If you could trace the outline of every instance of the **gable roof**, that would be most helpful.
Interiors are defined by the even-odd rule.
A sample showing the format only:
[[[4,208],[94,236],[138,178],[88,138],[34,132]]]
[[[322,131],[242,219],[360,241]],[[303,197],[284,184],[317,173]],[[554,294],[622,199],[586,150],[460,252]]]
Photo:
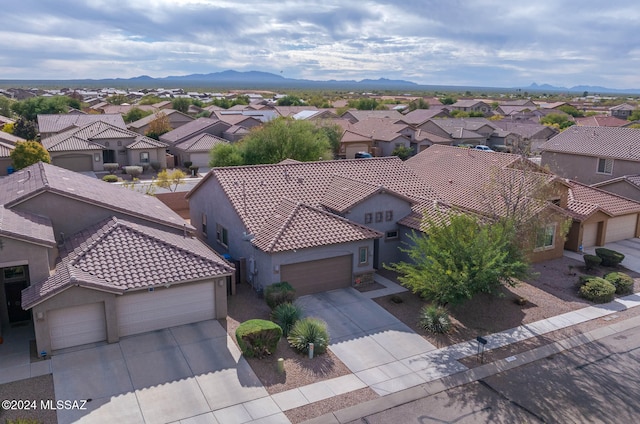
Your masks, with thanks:
[[[185,222],[181,217],[164,205],[161,201],[154,197],[145,195],[71,171],[48,164],[40,162],[0,179],[0,204],[8,208],[12,208],[17,205],[43,193],[53,193],[83,202],[92,204],[127,215],[162,224],[177,229],[183,229]],[[191,225],[187,225],[187,229],[193,229]]]
[[[378,185],[348,177],[336,175],[331,182],[325,192],[320,201],[320,205],[338,213],[344,213],[359,204],[377,194],[382,194],[387,193],[406,201],[411,204],[417,203],[416,201],[386,188],[382,185]]]
[[[367,227],[355,223],[326,211],[286,198],[282,198],[275,208],[272,214],[258,232],[253,240],[253,245],[266,252],[271,253],[336,244],[379,238],[382,234]]]
[[[430,119],[440,116],[449,116],[448,112],[447,112],[440,108],[432,108],[428,109],[418,109],[411,111],[407,113],[403,116],[402,120],[412,125],[419,125]]]
[[[350,129],[357,133],[370,137],[374,140],[387,141],[392,141],[400,137],[406,137],[399,132],[406,129],[409,125],[394,123],[398,120],[387,118],[366,118],[350,125]]]
[[[211,150],[214,146],[220,144],[229,143],[228,141],[219,137],[210,134],[204,133],[193,137],[175,145],[175,148],[183,151],[192,152],[207,152]]]
[[[406,167],[398,157],[385,157],[381,158],[292,163],[214,168],[187,194],[187,199],[206,186],[210,179],[216,179],[249,233],[256,233],[272,215],[277,204],[285,197],[312,207],[321,207],[323,198],[333,182],[336,175],[367,182],[376,186],[381,186],[415,200],[438,199],[436,193]]]
[[[88,114],[84,115],[80,114],[38,114],[37,117],[39,131],[46,134],[53,133],[57,133],[75,127],[84,126],[96,122],[102,122],[107,123],[119,128],[127,129],[121,114]]]
[[[620,182],[624,182],[628,184],[632,187],[636,189],[640,190],[640,173],[635,175],[627,175],[615,178],[597,183],[591,185],[591,187],[595,187],[598,188],[603,187]]]
[[[345,115],[349,115],[357,121],[361,121],[370,118],[384,118],[397,120],[401,120],[405,117],[401,113],[395,110],[347,110],[340,116],[345,118]]]
[[[567,180],[569,187],[569,200],[568,209],[574,214],[574,218],[583,221],[599,209],[608,215],[613,216],[625,215],[631,213],[640,213],[640,203],[612,193],[593,187],[588,186],[575,181]]]
[[[11,151],[15,149],[15,145],[7,143],[0,141],[0,158],[9,158],[11,153]]]
[[[128,128],[139,129],[149,124],[153,121],[158,118],[157,113],[153,113],[135,121],[128,124]],[[163,114],[168,117],[172,115],[176,114],[181,116],[188,120],[194,120],[194,118],[189,115],[183,113],[179,111],[172,109],[163,109],[157,112]]]
[[[580,155],[619,159],[633,161],[640,161],[640,129],[625,128],[617,127],[586,127],[572,126],[554,137],[540,147],[541,151],[565,153]]]
[[[205,118],[199,118],[181,126],[178,128],[164,134],[160,136],[160,140],[167,143],[174,144],[196,134],[204,132],[211,127],[218,126],[220,127],[220,133],[229,128],[232,125],[217,119]]]
[[[594,115],[596,116],[580,117],[576,117],[575,120],[576,124],[580,126],[591,126],[622,127],[631,123],[627,120],[625,120],[614,116]]]
[[[121,294],[127,291],[157,286],[205,279],[232,273],[232,267],[197,239],[141,225],[115,218],[110,218],[69,237],[60,251],[61,262],[57,265],[55,274],[41,282],[31,286],[23,291],[22,302],[23,308],[28,309],[58,293],[72,286],[86,287]]]
[[[18,137],[12,134],[7,133],[3,131],[0,131],[0,141],[5,143],[8,144],[14,145],[18,142],[27,141],[27,140],[20,137]]]
[[[49,218],[22,211],[16,211],[0,206],[0,236],[12,238],[32,243],[39,244],[51,247],[55,246],[56,242],[51,221]]]

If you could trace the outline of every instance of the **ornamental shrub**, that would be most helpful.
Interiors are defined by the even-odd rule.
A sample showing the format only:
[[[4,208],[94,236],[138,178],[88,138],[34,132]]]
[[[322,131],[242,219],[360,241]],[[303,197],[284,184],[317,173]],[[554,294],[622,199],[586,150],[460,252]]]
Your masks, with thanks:
[[[627,274],[620,272],[612,272],[605,275],[603,278],[613,284],[616,288],[616,294],[621,295],[633,294],[634,285],[634,281],[632,277]]]
[[[245,357],[253,357],[262,358],[272,354],[275,350],[279,341],[282,336],[282,328],[275,323],[270,321],[257,319],[253,319],[241,323],[236,330],[236,339],[242,352]]]
[[[118,181],[118,177],[117,176],[112,174],[108,174],[108,175],[103,176],[102,180],[106,182],[113,183]]]
[[[419,317],[419,326],[425,330],[435,334],[443,334],[449,332],[451,329],[451,321],[448,313],[445,308],[433,305],[428,305],[421,309]]]
[[[295,289],[287,282],[278,282],[270,285],[266,287],[264,292],[265,300],[269,307],[273,310],[277,306],[284,303],[292,303],[295,297]]]
[[[308,353],[309,349],[309,343],[314,343],[314,354],[320,354],[325,353],[329,343],[329,335],[326,323],[323,321],[316,318],[307,317],[296,322],[290,331],[287,339],[291,347],[292,347],[302,353]]]
[[[602,259],[602,266],[615,267],[624,260],[625,256],[623,254],[613,250],[605,248],[596,248],[595,251],[596,255]]]
[[[184,161],[183,164],[184,168],[189,169],[191,167],[192,163],[192,161]]]
[[[599,277],[593,277],[583,285],[580,287],[579,292],[580,296],[596,303],[606,303],[613,300],[616,291],[616,287],[608,281]]]
[[[104,163],[103,166],[104,170],[110,173],[110,174],[114,174],[117,169],[119,168],[119,164],[117,163]]]
[[[125,166],[123,170],[124,172],[125,173],[132,176],[132,178],[136,178],[142,174],[144,169],[140,166]]]
[[[602,261],[601,257],[595,255],[585,254],[583,257],[585,264],[585,266],[587,270],[591,270],[595,268],[600,265]]]
[[[271,320],[278,324],[282,329],[284,337],[287,337],[292,327],[302,316],[302,308],[298,305],[291,303],[282,303],[274,308],[271,313]]]

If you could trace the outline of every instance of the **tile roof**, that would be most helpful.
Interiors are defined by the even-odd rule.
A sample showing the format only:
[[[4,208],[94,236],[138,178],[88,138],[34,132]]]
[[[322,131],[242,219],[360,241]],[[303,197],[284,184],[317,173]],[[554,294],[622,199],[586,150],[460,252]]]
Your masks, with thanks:
[[[225,143],[229,143],[228,141],[219,137],[209,134],[204,133],[186,140],[175,145],[175,148],[183,151],[190,152],[208,152],[216,145]]]
[[[271,253],[365,240],[382,237],[381,233],[364,226],[352,222],[339,216],[283,197],[278,204],[269,218],[257,233],[253,241],[253,245],[266,252]]]
[[[341,115],[343,117],[348,114],[352,116],[356,121],[360,121],[371,118],[383,118],[396,120],[400,120],[404,119],[404,115],[399,112],[395,110],[353,110],[350,109]]]
[[[1,141],[0,142],[0,158],[9,158],[10,156],[11,151],[15,149],[15,146],[11,144],[5,143]]]
[[[216,126],[220,128],[218,132],[222,133],[231,126],[230,124],[217,119],[205,118],[199,118],[181,126],[178,128],[164,134],[160,136],[160,140],[170,144],[174,144],[199,133],[205,132],[208,129]]]
[[[187,195],[188,198],[205,185],[210,178],[218,181],[249,233],[256,233],[272,216],[276,205],[285,197],[312,207],[321,207],[325,194],[332,184],[336,175],[363,181],[376,186],[384,186],[390,190],[415,200],[438,199],[437,194],[423,181],[407,168],[399,158],[395,157],[309,162],[217,168],[212,169]]]
[[[184,227],[185,221],[156,198],[152,196],[148,196],[71,171],[48,164],[40,162],[0,179],[0,205],[10,208],[44,192],[59,194],[125,214],[180,229]],[[186,225],[189,230],[193,229],[191,225]]]
[[[506,120],[492,121],[492,124],[497,127],[502,129],[519,135],[526,139],[536,138],[536,137],[548,132],[552,134],[556,134],[559,132],[552,127],[528,121],[512,121],[505,119]]]
[[[575,181],[567,180],[569,187],[569,202],[568,209],[575,214],[578,220],[583,220],[587,218],[597,210],[601,210],[608,215],[613,216],[617,216],[640,212],[640,203],[612,193],[593,187],[582,184]]]
[[[126,126],[121,114],[88,114],[84,115],[68,114],[37,114],[38,127],[41,133],[49,134],[50,133],[56,133],[73,127],[84,126],[96,122],[103,122],[108,123],[116,127],[126,129]]]
[[[17,142],[22,141],[26,141],[26,140],[20,137],[18,137],[12,134],[7,133],[3,131],[0,131],[0,141],[5,143],[8,144],[15,145]]]
[[[128,124],[128,128],[132,128],[139,129],[149,124],[153,121],[158,118],[157,114],[153,113],[142,118],[136,121],[132,122]],[[157,113],[163,114],[169,117],[174,114],[178,114],[190,120],[195,119],[188,115],[173,109],[163,109]]]
[[[622,127],[628,125],[630,122],[627,120],[612,116],[594,115],[596,116],[580,117],[576,117],[575,120],[576,124],[580,126],[591,126]]]
[[[318,107],[307,105],[303,105],[301,106],[274,106],[274,110],[281,116],[286,117],[292,116],[301,112],[306,111],[318,111]]]
[[[407,123],[413,125],[419,125],[423,123],[428,120],[440,115],[444,114],[448,116],[448,114],[441,109],[435,108],[428,109],[417,109],[410,112],[403,116],[402,120]]]
[[[5,208],[0,205],[0,236],[4,236],[51,247],[55,246],[56,242],[51,220],[49,218],[22,211],[17,211]]]
[[[234,268],[196,238],[157,229],[114,218],[110,218],[69,237],[60,251],[61,262],[57,266],[54,275],[24,290],[22,300],[23,308],[27,309],[67,288],[77,285],[121,294],[127,291],[229,275]]]
[[[355,132],[369,137],[375,140],[386,141],[391,141],[403,136],[400,132],[409,126],[406,124],[396,124],[397,119],[381,118],[365,118],[351,125],[350,128]]]
[[[322,206],[342,214],[348,211],[358,204],[376,194],[387,193],[400,198],[412,204],[418,203],[416,201],[384,187],[383,185],[377,185],[367,182],[347,177],[336,175],[329,185],[320,201]]]
[[[640,129],[625,128],[617,127],[588,127],[572,126],[554,137],[540,147],[541,151],[568,153],[579,155],[612,158],[633,161],[640,161]]]

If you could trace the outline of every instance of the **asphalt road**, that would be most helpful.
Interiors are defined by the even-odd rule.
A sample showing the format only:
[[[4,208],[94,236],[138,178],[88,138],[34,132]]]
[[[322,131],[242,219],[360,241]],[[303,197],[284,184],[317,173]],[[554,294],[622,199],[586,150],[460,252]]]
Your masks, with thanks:
[[[426,423],[635,423],[640,422],[640,326],[600,340],[487,378],[356,420],[351,424]]]

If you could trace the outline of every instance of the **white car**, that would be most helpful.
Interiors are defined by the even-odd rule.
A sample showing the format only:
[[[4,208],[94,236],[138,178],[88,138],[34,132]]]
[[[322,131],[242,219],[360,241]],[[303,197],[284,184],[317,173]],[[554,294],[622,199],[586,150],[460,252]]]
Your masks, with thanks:
[[[473,148],[476,150],[486,151],[491,152],[495,152],[491,148],[485,145],[477,145]]]

